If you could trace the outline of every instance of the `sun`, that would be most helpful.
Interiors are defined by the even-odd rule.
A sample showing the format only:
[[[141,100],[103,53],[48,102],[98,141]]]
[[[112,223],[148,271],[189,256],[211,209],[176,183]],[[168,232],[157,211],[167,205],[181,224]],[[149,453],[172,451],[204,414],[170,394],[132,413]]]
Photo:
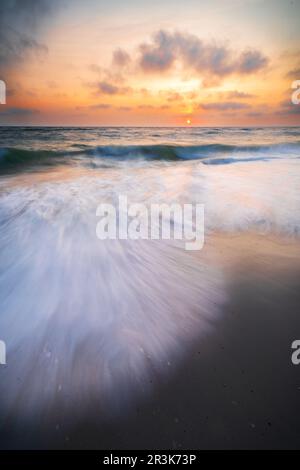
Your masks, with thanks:
[[[187,119],[186,122],[187,125],[191,125],[191,119]]]

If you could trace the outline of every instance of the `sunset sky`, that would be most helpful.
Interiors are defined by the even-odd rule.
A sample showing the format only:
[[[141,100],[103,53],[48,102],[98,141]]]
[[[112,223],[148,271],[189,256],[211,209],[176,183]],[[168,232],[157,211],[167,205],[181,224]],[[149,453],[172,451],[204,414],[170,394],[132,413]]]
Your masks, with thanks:
[[[183,126],[190,124],[198,126],[267,125],[300,125],[300,106],[291,104],[292,82],[300,78],[300,0],[187,0],[180,2],[176,0],[109,0],[64,0],[60,1],[2,0],[0,6],[0,78],[7,83],[7,105],[0,105],[0,124],[50,125]]]

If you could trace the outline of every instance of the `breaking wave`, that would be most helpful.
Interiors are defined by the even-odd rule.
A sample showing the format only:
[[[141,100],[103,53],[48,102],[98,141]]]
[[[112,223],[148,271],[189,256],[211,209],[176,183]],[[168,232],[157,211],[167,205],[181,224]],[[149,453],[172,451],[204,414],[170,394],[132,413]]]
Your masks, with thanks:
[[[76,149],[67,150],[30,150],[18,148],[5,148],[0,150],[0,170],[5,171],[11,171],[44,166],[54,166],[60,164],[71,164],[75,162],[85,164],[92,158],[115,159],[123,160],[128,159],[135,159],[171,161],[199,160],[206,164],[225,164],[245,161],[246,162],[284,157],[300,157],[300,142],[292,142],[285,145],[281,144],[267,145],[237,145],[217,144],[195,145],[116,145],[90,146],[82,144],[76,145]],[[219,157],[224,155],[224,159]]]

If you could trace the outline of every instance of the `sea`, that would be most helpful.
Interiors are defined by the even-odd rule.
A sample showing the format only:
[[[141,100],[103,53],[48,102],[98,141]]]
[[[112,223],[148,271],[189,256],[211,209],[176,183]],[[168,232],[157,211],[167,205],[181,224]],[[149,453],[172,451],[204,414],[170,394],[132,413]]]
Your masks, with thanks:
[[[241,128],[25,127],[0,127],[0,339],[6,343],[6,365],[0,365],[0,427],[11,415],[20,423],[53,419],[53,426],[60,426],[62,421],[75,420],[92,402],[94,416],[119,415],[153,392],[156,380],[163,380],[178,368],[194,342],[215,328],[227,298],[226,277],[218,263],[208,263],[203,254],[206,242],[216,235],[237,236],[247,232],[298,240],[300,235],[300,127]],[[96,236],[97,208],[102,202],[116,205],[120,195],[127,197],[129,203],[204,204],[205,238],[203,251],[189,252],[175,240],[101,240]]]

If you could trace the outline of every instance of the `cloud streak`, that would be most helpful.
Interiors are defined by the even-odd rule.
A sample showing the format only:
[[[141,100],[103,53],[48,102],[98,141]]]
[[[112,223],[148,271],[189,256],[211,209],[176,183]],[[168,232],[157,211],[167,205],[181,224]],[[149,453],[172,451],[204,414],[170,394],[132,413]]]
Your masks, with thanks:
[[[0,64],[2,71],[7,68],[24,59],[28,53],[33,53],[40,56],[47,52],[47,47],[38,40],[38,32],[40,28],[42,20],[46,20],[49,16],[50,11],[54,8],[57,0],[23,0],[5,1],[0,1]]]
[[[154,34],[151,43],[144,43],[139,46],[139,64],[142,70],[146,72],[163,72],[171,69],[176,63],[180,63],[183,68],[191,70],[199,74],[209,74],[220,77],[224,77],[233,74],[250,74],[259,71],[268,65],[268,58],[258,51],[254,49],[248,49],[237,54],[224,45],[219,45],[215,43],[208,43],[203,41],[194,35],[180,32],[175,32],[171,33],[167,31],[161,30]]]
[[[108,82],[104,81],[97,83],[97,86],[100,93],[111,95],[118,94],[119,92],[119,87]]]
[[[131,59],[129,54],[124,50],[120,48],[113,52],[113,59],[112,61],[113,65],[117,66],[118,67],[124,67],[130,63]]]
[[[200,104],[199,107],[205,110],[214,111],[220,111],[237,110],[248,109],[252,106],[246,103],[235,102],[229,101],[231,102],[226,101],[228,102],[216,102],[212,103]]]
[[[30,108],[22,108],[16,107],[12,107],[10,108],[4,108],[4,109],[0,111],[0,118],[3,117],[24,117],[33,115],[39,113],[39,110]]]
[[[92,85],[92,86],[96,88],[96,94],[112,95],[127,94],[131,92],[132,90],[130,87],[126,86],[120,86],[114,83],[110,82],[104,80]]]

